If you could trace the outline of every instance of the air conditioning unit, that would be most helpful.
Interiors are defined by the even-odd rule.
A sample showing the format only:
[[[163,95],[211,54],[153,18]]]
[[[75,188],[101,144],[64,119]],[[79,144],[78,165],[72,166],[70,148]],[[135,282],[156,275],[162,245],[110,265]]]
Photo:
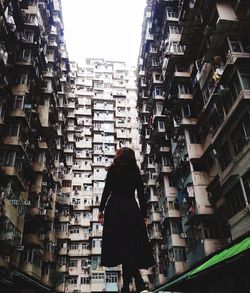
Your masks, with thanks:
[[[182,233],[180,234],[181,238],[187,238],[187,234],[186,233]]]
[[[40,234],[40,239],[43,240],[44,240],[45,237],[44,234]]]
[[[16,250],[21,251],[25,250],[24,249],[24,246],[18,245],[20,246],[16,246]]]
[[[42,186],[47,186],[47,182],[42,182]]]
[[[169,257],[169,261],[174,262],[175,260],[175,258],[173,257]]]

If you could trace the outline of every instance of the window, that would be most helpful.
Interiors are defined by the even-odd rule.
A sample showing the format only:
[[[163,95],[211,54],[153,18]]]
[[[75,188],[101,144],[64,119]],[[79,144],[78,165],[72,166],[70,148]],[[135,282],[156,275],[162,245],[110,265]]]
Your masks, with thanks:
[[[30,62],[31,58],[31,50],[24,49],[22,52],[20,57],[22,58],[19,58],[23,61],[28,62]]]
[[[250,75],[249,71],[240,71],[240,75],[243,85],[243,89],[250,89]]]
[[[197,130],[189,130],[189,139],[191,144],[200,144],[201,142],[199,134]]]
[[[34,32],[33,31],[25,30],[24,31],[24,35],[25,41],[32,42],[33,42],[34,36]]]
[[[169,28],[170,33],[173,34],[180,34],[181,32],[181,28],[178,26],[176,26],[170,25]]]
[[[73,190],[76,191],[81,191],[81,185],[73,185]]]
[[[14,106],[14,110],[22,110],[24,106],[24,96],[15,96]]]
[[[90,277],[81,277],[81,284],[90,284]]]
[[[232,52],[244,52],[244,49],[243,44],[239,38],[235,37],[230,37],[229,40],[229,45]]]
[[[169,157],[162,157],[162,165],[165,166],[171,166],[172,165],[171,160]]]
[[[165,130],[165,125],[164,121],[158,121],[158,126],[159,130]]]
[[[0,156],[0,164],[4,166],[14,166],[16,154],[16,152],[4,152],[3,155]]]
[[[167,17],[170,18],[176,18],[177,17],[176,13],[172,10],[168,9],[170,10],[167,10]]]
[[[82,245],[82,249],[89,249],[89,244],[87,243],[83,243]]]
[[[63,180],[62,185],[62,187],[71,187],[71,180]]]
[[[67,281],[68,284],[75,285],[77,284],[77,278],[79,277],[75,276],[70,276]]]
[[[232,132],[231,137],[233,144],[235,155],[236,155],[249,143],[250,137],[250,114],[247,113],[244,117]]]
[[[118,282],[118,278],[117,273],[115,273],[107,272],[106,275],[106,283],[116,283]]]
[[[9,136],[18,136],[19,132],[20,124],[11,124],[10,127],[9,132]]]
[[[71,243],[70,245],[70,249],[73,250],[77,250],[79,246],[78,245],[77,243]]]
[[[250,171],[249,171],[245,173],[242,179],[243,181],[244,187],[248,202],[249,205],[250,201]]]
[[[216,225],[214,224],[216,223],[210,224],[212,223],[202,223],[202,225],[203,235],[204,239],[216,239],[218,236],[215,230]]]
[[[179,222],[171,222],[171,226],[172,234],[179,234],[183,232],[181,223]]]
[[[222,172],[223,171],[224,171],[228,165],[229,165],[232,160],[232,156],[230,151],[229,149],[228,142],[225,142],[223,146],[222,146],[220,151],[219,160]]]
[[[236,72],[233,77],[230,83],[230,89],[232,96],[233,100],[235,101],[239,95],[242,89],[241,86],[239,78],[237,72]]]
[[[27,85],[28,81],[28,73],[25,73],[21,75],[20,80],[20,84],[22,84]]]
[[[170,52],[173,53],[183,53],[185,48],[186,47],[181,45],[177,42],[172,42],[170,45]]]
[[[74,228],[70,230],[70,234],[79,234],[79,228]]]
[[[240,183],[237,183],[226,195],[226,199],[227,213],[228,219],[232,218],[232,217],[243,209],[246,205],[246,204],[242,190]]]
[[[174,248],[173,250],[174,254],[174,257],[175,261],[179,261],[183,262],[186,261],[186,253],[185,248],[181,247],[176,248],[178,247]]]
[[[103,283],[104,281],[104,273],[93,273],[92,276],[92,283]]]
[[[191,92],[190,88],[188,84],[178,84],[178,90],[179,94],[190,94]]]

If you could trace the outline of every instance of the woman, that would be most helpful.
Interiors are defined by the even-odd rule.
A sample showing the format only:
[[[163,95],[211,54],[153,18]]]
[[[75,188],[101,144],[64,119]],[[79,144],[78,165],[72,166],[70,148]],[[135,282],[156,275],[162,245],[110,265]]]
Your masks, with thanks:
[[[147,217],[146,202],[144,196],[144,191],[143,184],[139,169],[136,163],[135,154],[132,149],[124,147],[117,151],[113,164],[109,167],[103,192],[99,212],[99,223],[104,223],[101,261],[101,265],[108,267],[113,267],[122,264],[123,276],[123,284],[122,293],[129,293],[129,282],[134,276],[137,292],[145,291],[146,287],[138,269],[147,268],[155,264],[146,231]],[[140,206],[139,208],[135,198],[135,190],[137,190],[137,194]]]

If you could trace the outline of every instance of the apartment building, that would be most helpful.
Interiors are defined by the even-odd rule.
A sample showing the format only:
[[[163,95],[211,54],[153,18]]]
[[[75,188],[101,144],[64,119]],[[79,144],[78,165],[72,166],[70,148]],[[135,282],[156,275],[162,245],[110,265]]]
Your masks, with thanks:
[[[57,224],[58,231],[57,238],[59,250],[57,260],[57,269],[61,282],[56,288],[57,292],[98,292],[102,291],[117,292],[121,276],[119,267],[113,268],[100,267],[102,227],[98,222],[99,205],[105,182],[107,167],[111,165],[116,149],[125,146],[134,148],[138,159],[140,159],[139,136],[136,105],[137,96],[135,68],[129,68],[122,62],[106,61],[102,59],[87,58],[83,67],[74,62],[70,62],[69,85],[72,92],[67,94],[65,99],[67,112],[65,132],[67,139],[64,149],[65,160],[68,168],[62,167],[62,192],[60,196],[64,199],[58,206],[59,218]]]
[[[235,271],[225,263],[221,265],[224,275],[220,275],[217,270],[206,275],[210,283],[200,281],[199,277],[193,281],[188,281],[192,269],[201,264],[205,264],[212,257],[221,255],[236,245],[241,246],[243,242],[249,240],[249,160],[250,106],[249,102],[250,76],[250,37],[249,33],[250,15],[250,6],[248,1],[148,1],[145,10],[138,67],[138,102],[144,173],[150,217],[149,233],[158,265],[150,271],[149,278],[152,288],[168,281],[163,289],[169,291],[201,292],[204,288],[209,292],[226,292],[225,286],[230,286],[236,290],[240,287],[244,293],[250,289],[245,282],[247,273],[242,273],[240,280],[234,275]],[[241,257],[241,265],[247,260],[248,256]],[[219,284],[218,275],[223,281]],[[240,267],[239,263],[235,263],[235,267]]]
[[[0,258],[1,276],[0,288],[5,292],[25,292],[51,292],[50,288],[55,288],[60,279],[56,270],[57,240],[64,236],[60,232],[57,217],[59,211],[65,210],[66,202],[70,208],[70,202],[60,196],[62,192],[62,178],[71,165],[67,149],[72,140],[64,134],[67,129],[65,118],[68,112],[70,118],[70,111],[65,111],[65,103],[69,107],[71,88],[68,83],[69,62],[63,36],[63,27],[60,1],[26,0],[22,1],[0,1],[0,77],[1,81],[0,114],[0,204]]]

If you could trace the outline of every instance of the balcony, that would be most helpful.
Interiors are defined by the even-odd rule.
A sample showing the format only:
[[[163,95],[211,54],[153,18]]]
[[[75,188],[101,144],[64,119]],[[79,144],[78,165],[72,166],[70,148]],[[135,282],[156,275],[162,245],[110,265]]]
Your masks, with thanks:
[[[91,287],[91,292],[103,292],[105,289],[105,284],[104,279],[101,284],[101,280],[98,280],[98,284],[97,281],[95,284],[95,280],[92,280]]]
[[[228,129],[230,129],[230,127],[235,119],[238,119],[240,113],[246,109],[245,105],[250,98],[250,89],[242,89],[238,97],[237,98],[229,111],[223,121],[213,134],[213,137],[211,141],[211,144],[216,144],[219,139],[220,141],[223,137],[223,135],[227,134]]]
[[[47,170],[45,163],[46,162],[36,162],[32,163],[32,168],[34,172],[43,172]]]
[[[187,262],[177,261],[173,260],[169,262],[169,264],[167,268],[167,277],[169,278],[173,278],[171,277],[176,276],[176,274],[180,274],[184,272],[188,269],[188,265]]]
[[[153,194],[150,194],[148,201],[149,202],[158,202],[159,200],[158,196]]]
[[[90,234],[90,237],[94,237],[94,238],[98,237],[102,237],[102,235],[103,231],[96,230],[92,230]]]
[[[156,179],[152,178],[149,178],[147,181],[147,185],[150,186],[155,186],[156,184]]]
[[[169,174],[173,172],[174,167],[170,165],[162,165],[160,171],[161,173],[165,174]]]
[[[61,214],[58,216],[58,221],[61,222],[70,222],[71,218],[71,216],[66,214],[67,215]]]
[[[35,265],[35,264],[28,262],[22,262],[20,266],[21,271],[23,271],[23,272],[36,278],[39,279],[41,278],[41,267]]]
[[[171,147],[167,146],[161,146],[159,151],[162,153],[167,153],[171,151]]]
[[[56,271],[60,273],[65,273],[69,270],[68,269],[66,265],[60,265],[62,264],[58,265],[57,266]]]
[[[76,257],[77,255],[77,257],[80,256],[89,256],[90,254],[90,250],[88,249],[69,249],[68,252],[68,256]]]
[[[56,292],[60,293],[64,293],[66,289],[66,283],[64,282],[60,284],[56,287]],[[73,291],[75,287],[76,286],[74,286]]]
[[[69,239],[69,232],[67,231],[59,231],[57,232],[56,233],[56,238],[61,239]]]
[[[101,247],[92,247],[91,250],[91,254],[94,255],[100,255],[101,253]]]
[[[55,255],[50,251],[45,251],[43,255],[43,261],[46,262],[54,262],[55,260]]]
[[[63,247],[64,248],[60,248],[58,252],[58,255],[62,256],[66,256],[68,253],[68,249]]]
[[[149,217],[149,224],[153,223],[154,222],[160,222],[161,221],[160,212],[152,212]]]
[[[172,234],[168,236],[166,244],[167,244],[167,246],[168,250],[172,248],[174,246],[181,247],[185,247],[186,245],[185,238],[182,238],[181,235],[177,234]]]
[[[18,169],[17,167],[11,166],[1,166],[1,168],[0,168],[4,175],[9,176],[15,176],[21,184],[22,188],[22,191],[25,191],[26,189],[26,185],[24,176],[23,171],[22,169]]]
[[[166,212],[165,213],[165,218],[180,218],[180,211],[177,209],[175,209],[168,207]]]
[[[209,46],[207,50],[206,54],[204,57],[204,61],[209,63],[212,57],[212,56],[217,54],[216,53],[220,50],[222,46],[224,41],[224,37],[230,32],[232,34],[237,28],[239,24],[239,20],[236,15],[235,12],[229,2],[225,2],[224,4],[223,2],[223,8],[222,10],[221,4],[216,4],[216,12],[215,16],[218,19],[214,19],[215,24],[212,28],[213,33],[209,37]],[[224,11],[228,11],[225,14]],[[203,13],[207,13],[207,11],[205,12]]]
[[[158,231],[152,230],[154,231],[150,231],[149,234],[149,239],[152,240],[162,240],[162,236],[160,232]]]
[[[24,244],[38,247],[43,249],[44,245],[44,241],[43,241],[44,239],[43,234],[38,234],[32,233],[34,234],[24,234],[23,240]]]
[[[29,86],[25,84],[20,84],[16,85],[13,85],[11,88],[12,94],[15,95],[24,96],[28,94],[29,92]]]

